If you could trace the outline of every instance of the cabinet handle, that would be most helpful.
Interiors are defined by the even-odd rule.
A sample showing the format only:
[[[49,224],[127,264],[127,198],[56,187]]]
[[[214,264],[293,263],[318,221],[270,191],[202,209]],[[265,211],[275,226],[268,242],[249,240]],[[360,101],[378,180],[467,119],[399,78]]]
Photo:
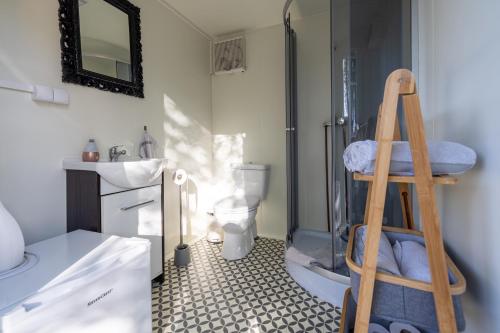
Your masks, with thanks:
[[[150,200],[142,203],[140,203],[126,207],[121,208],[122,211],[126,211],[140,206],[148,205],[155,202],[155,200]]]

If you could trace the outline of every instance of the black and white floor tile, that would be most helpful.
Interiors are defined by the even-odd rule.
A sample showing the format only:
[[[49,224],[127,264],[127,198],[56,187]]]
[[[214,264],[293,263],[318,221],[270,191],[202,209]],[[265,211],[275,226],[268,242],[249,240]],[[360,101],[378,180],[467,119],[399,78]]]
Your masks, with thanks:
[[[203,240],[197,242],[191,247],[192,263],[186,268],[176,268],[170,259],[166,264],[166,279],[163,285],[153,289],[153,332],[228,332],[337,332],[340,321],[340,309],[335,307],[312,296],[293,281],[286,271],[284,260],[284,242],[272,239],[260,238],[249,256],[239,261],[227,261],[220,256],[222,244],[213,244]]]

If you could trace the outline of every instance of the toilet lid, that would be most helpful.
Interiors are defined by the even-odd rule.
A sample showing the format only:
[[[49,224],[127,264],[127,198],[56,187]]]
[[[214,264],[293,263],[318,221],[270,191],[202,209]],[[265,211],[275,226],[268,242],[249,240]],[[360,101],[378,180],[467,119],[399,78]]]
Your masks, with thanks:
[[[247,196],[230,196],[222,199],[215,204],[215,210],[221,212],[246,212],[256,210],[260,202],[260,198],[256,196],[249,195]]]

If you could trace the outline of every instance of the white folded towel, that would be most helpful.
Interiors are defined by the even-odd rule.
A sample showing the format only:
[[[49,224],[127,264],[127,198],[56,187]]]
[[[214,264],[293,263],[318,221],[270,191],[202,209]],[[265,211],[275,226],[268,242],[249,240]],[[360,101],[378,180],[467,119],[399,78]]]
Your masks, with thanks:
[[[428,148],[432,172],[434,175],[453,174],[460,174],[470,169],[475,165],[477,156],[475,152],[468,147],[457,143],[445,141],[428,141]],[[343,155],[345,167],[352,172],[359,172],[365,174],[370,174],[374,172],[377,149],[377,142],[370,140],[353,142],[346,148]],[[396,175],[413,175],[414,171],[410,147],[408,141],[393,141],[390,169],[390,173]]]
[[[295,248],[296,247],[290,246],[287,250],[285,255],[287,259],[292,261],[305,267],[314,266],[318,266],[325,269],[331,270],[333,267],[331,252],[331,248],[325,248],[312,251],[306,254]]]
[[[286,259],[290,260],[296,263],[305,267],[306,267],[310,266],[311,262],[315,259],[311,257],[304,254],[295,248],[296,247],[290,246],[287,250],[285,254]]]

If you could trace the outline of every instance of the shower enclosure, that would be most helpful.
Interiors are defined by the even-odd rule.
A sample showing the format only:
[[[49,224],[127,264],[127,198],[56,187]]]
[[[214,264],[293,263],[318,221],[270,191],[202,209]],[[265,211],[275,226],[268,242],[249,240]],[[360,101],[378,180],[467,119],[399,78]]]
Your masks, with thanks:
[[[348,233],[351,226],[362,223],[367,190],[367,183],[352,181],[352,175],[345,171],[342,156],[344,149],[349,143],[360,140],[374,139],[378,108],[382,98],[386,76],[396,68],[411,68],[411,0],[288,0],[283,13],[286,36],[286,85],[287,107],[286,115],[287,129],[287,201],[288,225],[286,263],[289,272],[296,281],[312,293],[333,304],[341,306],[344,291],[349,285],[349,275],[344,259]],[[390,187],[383,219],[385,224],[399,226],[402,220],[399,193],[397,187]]]

